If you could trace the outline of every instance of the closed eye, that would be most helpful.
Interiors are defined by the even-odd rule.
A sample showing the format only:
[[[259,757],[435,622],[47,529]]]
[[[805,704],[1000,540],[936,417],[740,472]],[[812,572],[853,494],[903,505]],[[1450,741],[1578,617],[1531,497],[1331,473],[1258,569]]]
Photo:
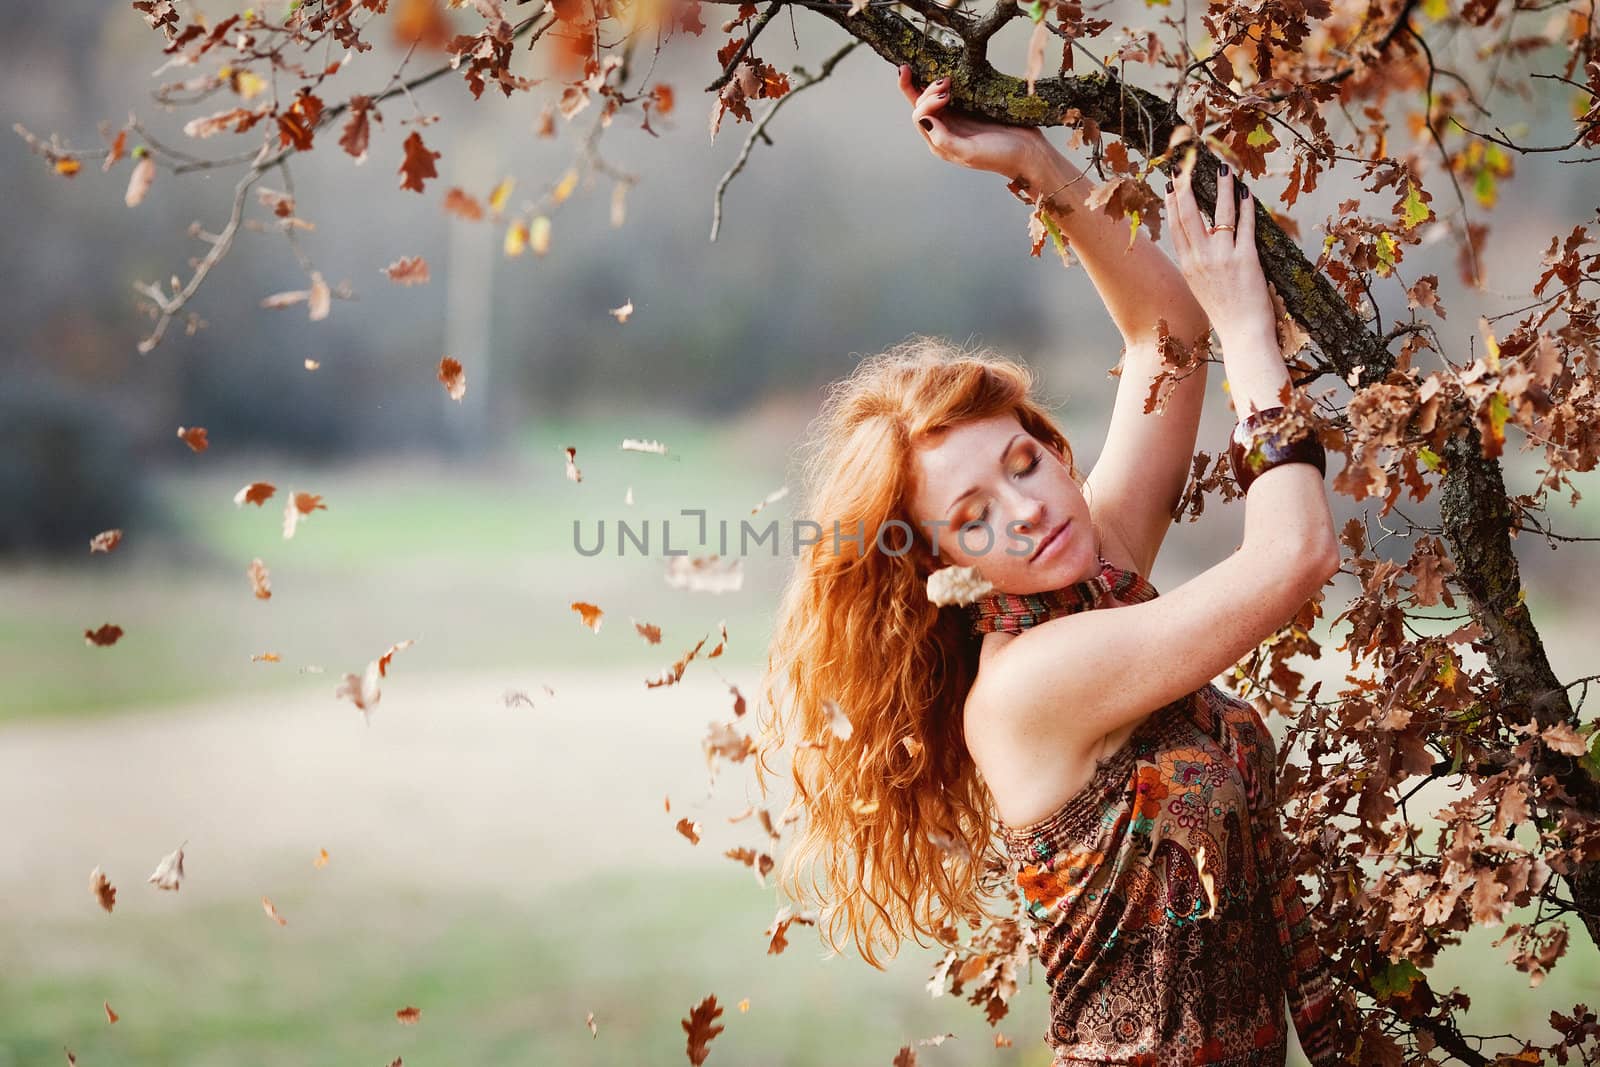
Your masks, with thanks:
[[[975,518],[964,525],[961,529],[966,530],[976,526],[981,526],[986,520],[989,514],[989,508],[986,504],[983,511]],[[1028,466],[1017,473],[1016,477],[1023,477],[1032,474],[1041,462],[1041,457],[1037,452]]]

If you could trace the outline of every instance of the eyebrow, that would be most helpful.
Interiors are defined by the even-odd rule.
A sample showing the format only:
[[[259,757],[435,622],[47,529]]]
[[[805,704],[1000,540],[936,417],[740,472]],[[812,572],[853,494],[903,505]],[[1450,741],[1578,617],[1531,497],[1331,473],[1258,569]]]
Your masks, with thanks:
[[[968,496],[978,491],[979,487],[974,486],[965,490],[954,499],[944,513],[946,517]],[[1000,462],[1003,464],[1007,456],[1018,441],[1028,436],[1026,432],[1020,432],[1012,437],[1007,443],[1000,456]]]

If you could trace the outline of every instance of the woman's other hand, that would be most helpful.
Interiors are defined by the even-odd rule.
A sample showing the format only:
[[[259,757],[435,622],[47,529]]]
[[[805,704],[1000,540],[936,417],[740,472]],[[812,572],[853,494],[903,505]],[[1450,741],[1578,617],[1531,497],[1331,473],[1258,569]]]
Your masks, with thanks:
[[[899,87],[913,106],[912,116],[930,151],[937,157],[975,169],[1002,174],[1010,178],[1026,177],[1048,155],[1049,145],[1039,128],[1000,124],[948,109],[950,84],[948,77],[937,80],[919,92],[913,84],[910,65],[899,67]]]
[[[1194,198],[1189,166],[1166,185],[1165,208],[1179,266],[1194,296],[1214,325],[1272,324],[1274,313],[1256,246],[1255,233],[1255,203],[1244,183],[1237,181],[1226,163],[1218,167],[1215,225],[1208,226]]]

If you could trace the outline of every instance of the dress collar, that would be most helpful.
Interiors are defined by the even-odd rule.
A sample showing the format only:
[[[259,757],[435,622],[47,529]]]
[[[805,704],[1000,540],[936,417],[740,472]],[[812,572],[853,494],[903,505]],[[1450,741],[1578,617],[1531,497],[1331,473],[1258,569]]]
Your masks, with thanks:
[[[1091,578],[1057,589],[1025,594],[994,592],[966,605],[971,634],[980,635],[991,632],[1019,633],[1050,619],[1097,607],[1112,597],[1130,599],[1145,581],[1137,572],[1120,568],[1098,555],[1101,571]]]

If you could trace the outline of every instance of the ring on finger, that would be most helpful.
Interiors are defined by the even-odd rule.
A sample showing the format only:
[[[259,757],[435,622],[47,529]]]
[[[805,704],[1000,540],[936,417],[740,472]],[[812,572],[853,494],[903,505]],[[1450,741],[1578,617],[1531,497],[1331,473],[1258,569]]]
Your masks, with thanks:
[[[1235,232],[1235,226],[1231,224],[1221,224],[1209,226],[1207,230],[1208,234],[1214,234],[1219,231],[1226,230],[1230,232]]]

